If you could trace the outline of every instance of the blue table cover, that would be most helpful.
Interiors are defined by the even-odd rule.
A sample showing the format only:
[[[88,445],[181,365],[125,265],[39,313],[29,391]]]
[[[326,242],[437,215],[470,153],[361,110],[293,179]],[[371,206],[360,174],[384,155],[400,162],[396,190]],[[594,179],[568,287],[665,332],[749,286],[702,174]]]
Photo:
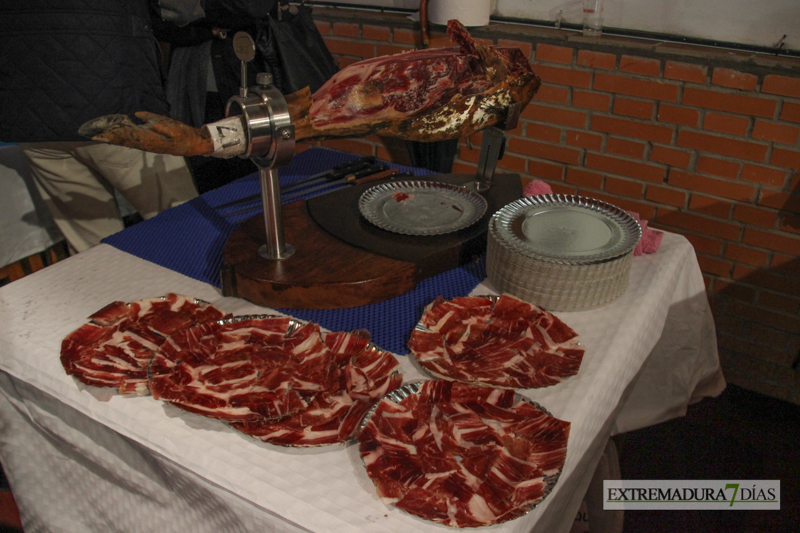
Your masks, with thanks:
[[[166,211],[153,218],[130,227],[102,241],[116,248],[198,280],[220,287],[219,272],[222,265],[224,246],[239,223],[255,215],[258,211],[229,216],[242,206],[218,209],[214,207],[260,192],[258,173],[253,174],[206,193],[191,201]],[[466,295],[486,277],[485,260],[481,259],[422,281],[411,291],[398,297],[374,304],[351,308],[318,310],[282,309],[277,310],[300,319],[315,322],[332,331],[369,330],[376,345],[397,354],[406,354],[408,339],[425,306],[438,296],[449,298]],[[279,169],[281,185],[285,185],[351,160],[358,159],[355,155],[323,148],[312,148],[296,155],[288,166]],[[431,174],[429,170],[390,164],[401,171],[411,171],[416,175]],[[292,243],[299,247],[303,243]]]

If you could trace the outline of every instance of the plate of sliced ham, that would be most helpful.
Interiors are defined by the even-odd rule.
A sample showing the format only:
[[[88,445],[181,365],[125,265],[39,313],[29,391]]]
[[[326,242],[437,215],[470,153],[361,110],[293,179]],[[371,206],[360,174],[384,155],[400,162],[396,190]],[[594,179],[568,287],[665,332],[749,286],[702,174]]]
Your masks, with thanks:
[[[223,318],[225,313],[206,302],[190,297],[170,293],[164,296],[129,302],[114,301],[88,317],[88,322],[65,337],[61,347],[61,363],[67,373],[86,385],[116,388],[121,395],[132,394],[145,395],[149,392],[147,384],[147,368],[155,352],[169,336],[193,326]]]
[[[224,319],[191,328],[170,337],[158,350],[149,367],[149,386],[154,398],[165,401],[183,410],[222,421],[245,434],[274,445],[294,447],[313,447],[342,443],[349,439],[368,410],[382,397],[403,384],[398,361],[389,353],[376,348],[365,331],[323,333],[318,325],[280,316],[254,315]]]
[[[419,366],[433,376],[449,380],[514,389],[537,388],[554,385],[578,373],[585,350],[577,333],[552,313],[507,294],[499,296],[460,297],[449,300],[438,298],[426,307],[419,322],[410,336],[409,347]]]
[[[453,527],[480,527],[501,523],[523,516],[544,499],[556,484],[566,457],[570,423],[551,416],[544,408],[513,391],[444,381],[424,381],[408,384],[391,393],[374,407],[362,424],[358,437],[360,456],[379,497],[386,503],[420,518]]]

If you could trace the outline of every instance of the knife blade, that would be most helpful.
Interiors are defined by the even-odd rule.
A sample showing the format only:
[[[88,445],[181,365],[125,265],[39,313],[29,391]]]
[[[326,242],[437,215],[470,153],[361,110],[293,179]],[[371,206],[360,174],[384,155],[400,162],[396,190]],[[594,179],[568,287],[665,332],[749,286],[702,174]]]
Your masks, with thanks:
[[[354,185],[376,181],[389,177],[395,179],[403,177],[413,177],[414,173],[407,171],[402,173],[394,169],[389,169],[349,181]],[[233,216],[246,213],[257,209],[262,210],[264,205],[255,205],[230,213],[224,215],[227,216]],[[281,199],[284,204],[286,200],[290,201],[298,197],[303,196],[323,187],[320,185],[319,187],[293,195]],[[320,196],[339,189],[333,188],[335,184],[327,183],[324,186],[332,189],[324,192],[316,196]]]
[[[337,165],[325,171],[306,177],[294,182],[287,184],[286,188],[280,190],[293,190],[320,179],[326,179],[332,181],[343,177],[354,171],[362,170],[375,164],[376,160],[376,156],[368,156]],[[213,207],[218,210],[236,206],[243,205],[261,200],[261,192],[225,203]]]
[[[314,176],[290,183],[280,189],[282,193],[288,193],[301,188],[307,187],[318,182],[332,182],[343,178],[350,174],[375,166],[375,157],[370,157],[354,162],[348,166],[341,168],[336,168],[326,174]]]
[[[282,195],[282,201],[288,201],[325,188],[352,183],[357,184],[384,178],[396,173],[396,169],[392,172],[386,164],[379,164],[370,168],[351,173],[335,181],[325,182],[309,188],[289,194],[285,196]]]

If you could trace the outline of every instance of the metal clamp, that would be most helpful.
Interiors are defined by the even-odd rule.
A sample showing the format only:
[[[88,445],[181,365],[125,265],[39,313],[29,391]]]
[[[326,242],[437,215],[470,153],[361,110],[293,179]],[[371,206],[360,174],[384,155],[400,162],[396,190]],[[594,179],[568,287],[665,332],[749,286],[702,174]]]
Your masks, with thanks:
[[[246,95],[234,96],[229,99],[226,106],[226,116],[237,114],[241,115],[246,128],[247,144],[246,151],[240,157],[252,159],[258,167],[273,168],[287,165],[292,159],[295,147],[295,129],[291,122],[287,104],[281,92],[272,85],[272,75],[268,73],[259,73],[256,77],[256,86],[249,88]]]

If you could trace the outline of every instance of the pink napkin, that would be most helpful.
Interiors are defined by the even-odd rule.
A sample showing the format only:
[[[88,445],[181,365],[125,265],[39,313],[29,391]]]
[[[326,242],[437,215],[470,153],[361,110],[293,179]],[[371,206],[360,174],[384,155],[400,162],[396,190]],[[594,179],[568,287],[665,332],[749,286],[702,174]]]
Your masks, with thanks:
[[[638,213],[630,211],[627,212],[634,217],[640,225],[642,230],[642,236],[634,251],[634,256],[642,255],[644,253],[655,253],[659,248],[664,234],[661,231],[652,229],[648,227],[648,221],[641,219]]]
[[[527,197],[540,195],[545,194],[553,194],[551,187],[545,182],[541,180],[535,179],[527,184],[523,191],[523,197]]]
[[[635,257],[644,253],[654,253],[659,249],[664,233],[661,231],[648,228],[648,221],[640,219],[639,213],[628,211],[637,221],[640,225],[642,229],[642,236],[634,251]],[[523,196],[527,197],[545,194],[554,194],[549,184],[541,180],[535,179],[527,184],[523,191]]]

